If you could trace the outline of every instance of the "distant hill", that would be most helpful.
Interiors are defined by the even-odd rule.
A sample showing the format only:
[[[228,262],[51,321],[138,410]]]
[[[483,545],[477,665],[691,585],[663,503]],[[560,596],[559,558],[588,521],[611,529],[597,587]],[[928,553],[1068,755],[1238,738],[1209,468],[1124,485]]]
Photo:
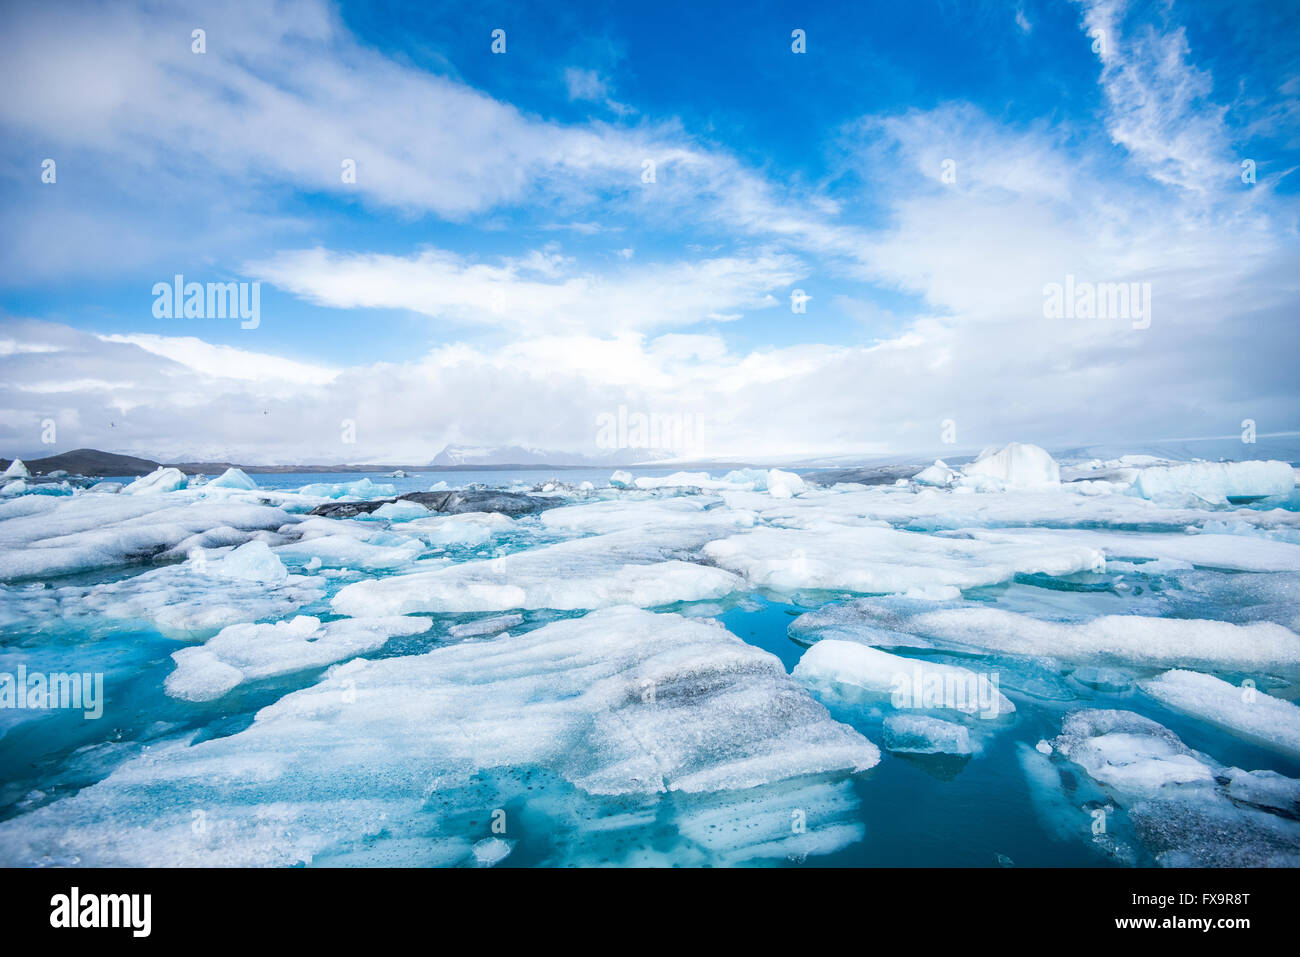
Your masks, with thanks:
[[[79,449],[38,459],[23,460],[32,475],[47,474],[60,470],[67,471],[70,475],[107,476],[147,475],[159,467],[159,463],[147,459],[90,449]],[[12,460],[0,458],[0,469],[8,467]]]

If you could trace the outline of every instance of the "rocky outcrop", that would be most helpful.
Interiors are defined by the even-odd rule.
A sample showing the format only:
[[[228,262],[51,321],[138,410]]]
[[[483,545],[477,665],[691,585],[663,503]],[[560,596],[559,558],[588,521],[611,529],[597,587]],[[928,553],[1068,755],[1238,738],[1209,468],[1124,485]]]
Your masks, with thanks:
[[[384,504],[396,501],[413,501],[439,514],[458,514],[468,512],[497,512],[513,517],[535,513],[564,503],[557,499],[489,489],[464,489],[447,491],[406,493],[397,498],[357,502],[333,502],[320,505],[312,510],[311,515],[342,518],[371,513]]]

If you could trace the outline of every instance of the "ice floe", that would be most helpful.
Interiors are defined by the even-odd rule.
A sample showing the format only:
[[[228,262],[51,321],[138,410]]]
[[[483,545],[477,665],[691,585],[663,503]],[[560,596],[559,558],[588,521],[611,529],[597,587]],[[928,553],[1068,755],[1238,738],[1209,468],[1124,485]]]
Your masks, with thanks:
[[[1227,730],[1238,736],[1295,756],[1300,756],[1300,708],[1292,702],[1271,696],[1251,685],[1240,687],[1213,676],[1176,668],[1139,684],[1143,690],[1166,706]]]
[[[619,607],[552,624],[525,634],[437,648],[421,655],[375,660],[358,659],[334,667],[321,682],[270,704],[241,732],[196,743],[165,743],[122,765],[96,785],[0,825],[0,859],[12,863],[255,865],[310,862],[380,831],[427,834],[430,854],[446,842],[447,859],[473,863],[470,841],[488,838],[484,810],[528,794],[517,777],[496,786],[512,790],[485,798],[474,789],[474,774],[494,768],[539,769],[590,796],[700,795],[683,810],[681,859],[744,859],[752,854],[786,854],[792,808],[807,807],[806,851],[832,851],[862,837],[853,801],[824,777],[864,770],[879,762],[879,750],[857,732],[835,721],[769,656],[712,623]],[[194,828],[195,810],[202,811],[205,827]],[[475,834],[466,810],[480,820]]]
[[[707,544],[702,553],[720,567],[742,574],[753,586],[780,590],[835,589],[870,594],[883,594],[941,586],[970,588],[1008,580],[1021,572],[1065,575],[1104,567],[1102,553],[1086,546],[1060,545],[1039,541],[1025,548],[1015,544],[991,545],[978,541],[942,538],[877,526],[847,526],[823,522],[804,529],[759,528]]]
[[[1092,842],[1126,863],[1140,862],[1131,850],[1122,849],[1129,836],[1155,863],[1166,866],[1295,866],[1300,863],[1300,823],[1291,818],[1296,783],[1275,774],[1221,768],[1210,756],[1188,748],[1173,732],[1153,720],[1128,711],[1084,709],[1067,715],[1049,757],[1023,747],[1020,760],[1039,795],[1041,808],[1069,832],[1069,815],[1075,815],[1074,834],[1086,834],[1090,823]],[[1065,783],[1054,763],[1063,760],[1080,770],[1100,788],[1092,799],[1079,803],[1089,792],[1075,784],[1072,802],[1052,792]]]
[[[1242,625],[1219,621],[1164,618],[1135,615],[1113,615],[1078,621],[1054,621],[992,607],[967,605],[934,609],[922,603],[906,604],[865,599],[844,603],[831,615],[809,621],[799,630],[805,641],[816,637],[819,627],[830,627],[838,638],[851,635],[856,625],[862,627],[862,641],[872,642],[877,632],[920,636],[924,644],[939,641],[973,650],[1079,662],[1139,664],[1148,667],[1185,667],[1293,675],[1300,674],[1300,635],[1282,626],[1264,621]]]
[[[1136,479],[1135,488],[1145,499],[1192,496],[1213,503],[1225,503],[1231,498],[1257,498],[1288,495],[1295,487],[1295,474],[1290,463],[1275,461],[1246,461],[1221,463],[1204,462],[1142,469]]]
[[[894,655],[862,644],[829,639],[816,643],[803,654],[793,672],[793,676],[820,693],[851,703],[868,703],[888,701],[896,708],[949,711],[991,719],[1015,713],[1015,705],[997,690],[996,678],[960,667]]]
[[[265,624],[238,624],[227,627],[201,646],[185,648],[172,654],[177,667],[165,680],[167,695],[192,701],[209,701],[220,697],[246,682],[318,668],[380,648],[393,636],[418,634],[430,628],[430,619],[407,617],[376,619],[344,619],[323,624],[317,617],[298,616],[288,620]]]

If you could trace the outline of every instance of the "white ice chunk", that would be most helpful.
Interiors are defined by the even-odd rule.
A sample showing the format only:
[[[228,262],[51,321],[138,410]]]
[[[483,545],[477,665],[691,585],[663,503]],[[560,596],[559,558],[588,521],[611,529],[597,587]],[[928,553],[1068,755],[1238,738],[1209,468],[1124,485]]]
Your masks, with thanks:
[[[1076,662],[1137,663],[1153,667],[1187,666],[1212,670],[1235,670],[1300,674],[1300,635],[1269,621],[1239,624],[1199,619],[1178,619],[1132,615],[1111,615],[1078,622],[1051,621],[997,608],[969,606],[934,610],[909,610],[863,600],[842,608],[841,616],[856,611],[864,624],[894,629],[977,649],[1033,657],[1054,657]]]
[[[617,470],[611,476],[609,480],[610,485],[617,488],[629,488],[633,487],[635,480],[631,473],[621,470]]]
[[[282,562],[264,541],[251,541],[235,548],[232,552],[218,559],[208,559],[201,550],[190,557],[198,566],[209,574],[220,577],[270,583],[282,581],[288,577],[288,571]]]
[[[421,541],[407,541],[397,545],[388,546],[370,543],[348,534],[339,534],[308,538],[276,547],[275,553],[283,559],[307,564],[314,560],[317,567],[344,568],[355,568],[369,570],[382,570],[399,568],[410,564],[425,550]]]
[[[1263,745],[1294,756],[1300,756],[1300,708],[1292,702],[1271,696],[1252,687],[1242,688],[1213,676],[1176,668],[1139,684],[1144,691],[1170,708],[1193,716]]]
[[[561,610],[593,609],[625,604],[654,608],[679,602],[717,600],[744,588],[743,581],[728,571],[671,557],[695,542],[716,527],[704,521],[700,528],[668,529],[651,538],[638,528],[517,552],[494,559],[460,563],[434,570],[354,583],[341,590],[331,601],[336,613],[361,617],[422,612],[451,613],[489,612],[547,608]]]
[[[399,522],[403,522],[430,516],[430,510],[418,502],[407,500],[401,500],[393,502],[385,503],[369,515],[373,518]]]
[[[503,860],[510,854],[514,847],[513,843],[499,838],[486,838],[474,844],[472,850],[475,861],[478,866],[485,867],[493,866]]]
[[[1067,544],[1057,545],[1041,543],[1031,547],[989,547],[978,541],[937,537],[882,527],[814,523],[803,529],[760,528],[707,544],[703,554],[721,567],[743,574],[753,586],[786,590],[809,589],[840,589],[869,594],[888,594],[948,585],[963,589],[1004,582],[1019,573],[1067,574],[1104,568],[1104,557],[1095,549]]]
[[[1059,485],[1060,480],[1059,467],[1049,453],[1036,445],[1013,442],[1001,448],[984,450],[976,461],[962,468],[966,477],[992,479],[1006,486],[1015,488]]]
[[[1136,488],[1144,498],[1178,497],[1191,495],[1209,502],[1225,503],[1229,497],[1263,497],[1289,494],[1295,486],[1295,474],[1290,464],[1278,461],[1245,461],[1216,463],[1204,462],[1165,467],[1154,467],[1143,469],[1137,479]]]
[[[679,471],[663,477],[645,476],[636,478],[633,483],[636,488],[646,490],[665,488],[681,488],[722,489],[732,487],[726,480],[713,479],[707,472],[691,472]]]
[[[1181,742],[1175,734],[1156,722],[1128,711],[1088,709],[1070,714],[1064,721],[1061,734],[1053,743],[1056,752],[1083,768],[1094,779],[1115,789],[1123,795],[1151,796],[1167,785],[1200,784],[1213,785],[1214,777],[1211,767]]]
[[[160,466],[155,471],[132,482],[122,489],[122,494],[130,495],[167,493],[185,488],[187,481],[185,474],[177,468]]]
[[[30,472],[21,459],[15,458],[0,476],[0,480],[26,479],[31,477]]]
[[[448,628],[448,634],[455,639],[497,634],[523,623],[524,619],[523,615],[514,614],[491,617],[453,625]]]
[[[1261,808],[1279,811],[1291,817],[1300,818],[1300,780],[1289,778],[1270,770],[1244,771],[1233,767],[1224,773],[1229,779],[1227,794],[1233,800]]]
[[[202,646],[181,649],[172,655],[177,667],[165,680],[165,691],[169,696],[194,701],[210,701],[222,696],[242,683],[321,667],[380,648],[393,636],[419,634],[430,628],[431,620],[426,618],[343,619],[322,625],[319,619],[311,616],[297,616],[290,620],[266,624],[237,624],[225,628]]]
[[[466,512],[461,514],[430,516],[409,521],[404,531],[416,534],[425,542],[433,546],[446,546],[450,545],[471,546],[484,544],[496,537],[514,530],[517,525],[516,520],[502,513]]]
[[[164,495],[79,495],[67,497],[30,496],[0,507],[22,507],[21,513],[6,515],[0,523],[0,579],[59,575],[160,558],[182,557],[194,548],[241,544],[291,522],[288,514],[279,508],[227,499],[201,499],[202,492],[186,490]]]
[[[922,715],[893,714],[886,717],[883,723],[883,744],[887,751],[904,753],[967,755],[973,753],[969,730],[962,725]]]
[[[803,479],[797,474],[774,468],[768,471],[766,478],[766,485],[768,493],[774,498],[787,499],[804,491],[806,487]]]
[[[956,476],[955,472],[946,465],[942,460],[936,459],[933,465],[922,470],[913,477],[911,481],[922,485],[946,487],[951,484]]]
[[[395,486],[388,484],[376,484],[366,477],[356,481],[343,483],[317,483],[304,486],[298,491],[301,496],[331,499],[354,498],[369,500],[394,496],[396,492]]]
[[[894,707],[924,710],[950,710],[986,718],[993,718],[1015,712],[1015,705],[997,690],[995,678],[957,666],[902,657],[860,643],[827,639],[816,643],[802,655],[792,674],[814,690],[852,704],[869,703],[889,700]]]
[[[207,483],[206,488],[229,488],[245,490],[254,490],[258,488],[257,483],[242,470],[236,467],[229,467],[221,475]]]

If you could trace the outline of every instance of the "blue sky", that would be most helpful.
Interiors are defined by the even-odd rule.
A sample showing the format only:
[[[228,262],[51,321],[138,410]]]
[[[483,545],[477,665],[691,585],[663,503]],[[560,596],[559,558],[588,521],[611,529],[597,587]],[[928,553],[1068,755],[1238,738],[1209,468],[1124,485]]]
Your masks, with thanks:
[[[84,444],[166,458],[225,456],[247,461],[429,460],[444,444],[525,445],[591,455],[597,416],[620,408],[697,416],[711,424],[695,455],[770,458],[930,450],[953,419],[963,448],[1016,439],[1059,445],[1232,434],[1250,417],[1263,434],[1300,428],[1294,372],[1300,103],[1300,10],[1286,3],[1089,3],[593,4],[441,3],[135,4],[5,8],[2,36],[0,334],[0,453],[32,455]],[[260,323],[154,317],[152,287],[179,272],[192,281],[260,282]],[[1045,318],[1044,287],[1069,275],[1083,282],[1150,284],[1151,323]],[[506,53],[490,52],[492,30],[506,31]],[[356,422],[356,441],[340,445],[342,420]],[[805,30],[807,53],[791,52],[793,29]],[[794,289],[811,296],[801,314],[789,306]],[[56,160],[57,181],[41,182],[44,159]],[[206,52],[192,51],[191,30],[205,30]],[[356,183],[340,179],[345,159],[356,160]]]

